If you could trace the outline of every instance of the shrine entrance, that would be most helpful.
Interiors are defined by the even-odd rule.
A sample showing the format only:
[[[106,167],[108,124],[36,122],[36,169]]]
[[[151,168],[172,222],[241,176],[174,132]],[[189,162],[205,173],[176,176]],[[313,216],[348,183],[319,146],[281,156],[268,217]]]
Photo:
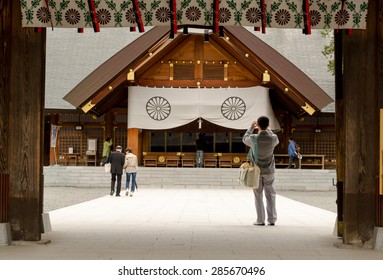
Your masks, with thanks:
[[[43,173],[43,125],[45,74],[45,29],[59,24],[55,20],[66,18],[70,27],[81,28],[92,25],[95,31],[99,31],[99,24],[95,7],[91,7],[91,11],[80,13],[73,8],[75,1],[71,1],[67,12],[43,9],[44,1],[40,1],[36,7],[29,1],[22,2],[8,0],[0,2],[0,37],[3,50],[0,54],[1,69],[0,92],[0,185],[5,191],[6,202],[2,203],[1,211],[6,211],[3,222],[10,223],[13,240],[40,240],[42,231]],[[383,41],[383,24],[379,20],[383,10],[383,1],[358,1],[357,18],[350,16],[349,7],[342,1],[330,1],[339,11],[338,17],[334,16],[333,26],[328,28],[340,29],[335,34],[336,51],[335,56],[336,72],[337,164],[337,187],[341,198],[339,214],[339,227],[345,244],[366,245],[373,243],[374,232],[379,231],[383,225],[383,192],[381,187],[382,169],[379,112],[383,108],[382,79],[383,56],[381,52]],[[287,22],[286,9],[280,9],[279,16],[268,10],[268,5],[261,5],[257,11],[255,6],[253,12],[243,16],[248,21],[258,23],[256,27],[265,32],[268,26],[275,27],[289,23],[295,26],[297,22]],[[303,15],[300,27],[307,35],[315,22],[325,24],[329,13],[320,1],[316,1],[315,6],[302,5]],[[219,6],[219,1],[194,1],[198,2],[209,2],[208,8],[212,7],[211,18],[191,17],[185,8],[181,18],[192,23],[197,21],[208,22],[213,31],[219,34],[220,30],[219,10],[229,8],[225,6]],[[134,26],[143,31],[145,20],[136,1],[132,1],[132,7],[127,7],[122,22],[104,22],[116,26],[126,24],[134,15]],[[177,32],[177,1],[170,1],[174,5],[169,8],[171,36]],[[310,10],[325,10],[326,16],[306,17]],[[44,23],[44,25],[22,27],[22,23]],[[356,30],[364,24],[363,18],[367,19],[366,30]],[[58,12],[62,17],[52,18],[49,12]],[[272,13],[272,22],[267,21],[266,13]],[[229,18],[234,26],[238,17]],[[28,11],[27,16],[21,14],[21,8]],[[259,14],[261,21],[255,21]],[[283,7],[288,5],[283,0]],[[159,25],[162,20],[157,18]],[[350,28],[354,28],[351,35]]]

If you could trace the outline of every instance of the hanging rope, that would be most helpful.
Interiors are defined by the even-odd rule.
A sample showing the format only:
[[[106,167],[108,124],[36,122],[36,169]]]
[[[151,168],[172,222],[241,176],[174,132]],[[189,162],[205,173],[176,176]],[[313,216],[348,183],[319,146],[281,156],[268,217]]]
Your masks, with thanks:
[[[97,18],[96,10],[94,2],[94,0],[88,0],[89,7],[90,9],[90,13],[93,25],[94,32],[100,32],[100,29],[99,24]]]
[[[143,24],[141,15],[139,7],[138,0],[134,0],[133,3],[133,7],[135,15],[136,21],[138,28],[138,29],[140,33],[144,32],[144,26]]]
[[[171,19],[171,29],[170,38],[174,38],[174,36],[177,32],[177,15],[176,0],[171,0],[170,3],[170,7],[171,15],[170,13]]]
[[[261,0],[261,4],[260,2],[261,8],[261,12],[262,24],[261,29],[262,27],[262,33],[265,34],[266,32],[266,7],[265,0]]]
[[[311,34],[311,26],[310,9],[309,0],[304,0],[303,3],[304,21],[304,28],[303,33],[307,35],[310,34]]]
[[[214,33],[218,33],[219,31],[219,2],[221,1],[217,0],[214,0],[214,5],[213,22],[213,31]]]
[[[48,0],[45,0],[46,5],[48,12],[50,16],[50,21],[52,29],[53,32],[53,26],[52,15],[50,11],[49,6]]]
[[[344,10],[344,6],[346,2],[346,0],[342,0],[342,4],[341,9],[342,13]],[[347,33],[348,35],[352,35],[352,29],[347,29]],[[339,26],[338,24],[338,28],[339,30]]]

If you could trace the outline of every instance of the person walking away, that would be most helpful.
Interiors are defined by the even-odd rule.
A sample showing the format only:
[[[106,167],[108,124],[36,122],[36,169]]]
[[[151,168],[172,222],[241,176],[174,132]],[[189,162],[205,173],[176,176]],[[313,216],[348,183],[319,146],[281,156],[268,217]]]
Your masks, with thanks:
[[[123,168],[125,161],[125,154],[122,153],[122,147],[118,145],[116,148],[116,151],[113,151],[110,156],[111,169],[110,174],[111,172],[111,190],[110,194],[111,196],[114,194],[115,190],[116,179],[117,179],[117,183],[116,196],[120,196],[121,186],[121,180],[123,172]]]
[[[200,133],[198,138],[196,141],[196,167],[202,167],[203,165],[204,154],[204,150],[206,145],[206,142],[204,134]]]
[[[132,197],[135,191],[136,183],[136,176],[138,168],[138,163],[137,156],[132,153],[132,149],[128,147],[126,150],[125,161],[124,165],[123,167],[126,173],[126,196],[130,195]],[[131,180],[131,187],[129,187],[130,183],[130,178]]]
[[[101,166],[107,163],[109,163],[109,158],[111,150],[111,148],[113,144],[112,139],[109,137],[107,137],[105,141],[103,143],[103,149],[102,156],[102,160],[100,164]]]
[[[292,168],[292,164],[294,161],[294,168],[297,169],[299,168],[299,162],[298,153],[296,150],[296,146],[297,146],[295,141],[293,137],[290,137],[289,140],[288,150],[289,160],[288,167],[286,168]]]
[[[263,201],[263,192],[265,193],[266,201],[267,221],[270,226],[274,226],[277,219],[276,202],[276,192],[274,187],[275,169],[274,148],[278,145],[279,141],[277,135],[272,132],[269,128],[269,119],[265,116],[260,116],[257,121],[253,122],[250,128],[245,133],[243,137],[243,143],[251,148],[253,154],[254,146],[254,141],[258,141],[258,161],[257,163],[260,169],[260,181],[258,189],[253,189],[255,200],[255,205],[257,216],[257,220],[253,223],[254,225],[263,226],[265,225],[265,209]],[[258,134],[253,134],[255,129],[258,129]]]

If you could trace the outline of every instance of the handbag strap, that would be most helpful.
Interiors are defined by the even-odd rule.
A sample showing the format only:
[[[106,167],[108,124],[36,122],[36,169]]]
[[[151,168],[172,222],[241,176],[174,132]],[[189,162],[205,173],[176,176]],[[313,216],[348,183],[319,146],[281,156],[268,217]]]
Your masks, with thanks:
[[[258,135],[255,135],[254,147],[253,160],[255,164],[258,162]]]
[[[258,161],[258,135],[254,135],[254,145],[249,151],[247,156],[250,160],[253,165],[257,163]]]

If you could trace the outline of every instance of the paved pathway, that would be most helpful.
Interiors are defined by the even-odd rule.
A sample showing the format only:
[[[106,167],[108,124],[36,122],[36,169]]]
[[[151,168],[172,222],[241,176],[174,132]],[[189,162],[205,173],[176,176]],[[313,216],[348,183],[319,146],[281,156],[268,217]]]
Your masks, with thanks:
[[[0,259],[72,259],[161,260],[215,260],[226,259],[249,260],[254,259],[275,260],[368,259],[383,260],[383,251],[349,248],[338,248],[333,245],[342,243],[333,233],[336,216],[335,213],[304,204],[281,196],[277,197],[278,220],[276,226],[252,226],[255,214],[251,190],[243,189],[230,190],[214,189],[142,189],[133,197],[112,197],[108,195],[86,202],[49,212],[53,231],[43,234],[43,240],[50,241],[46,244],[26,242],[15,242],[10,246],[0,247]]]

